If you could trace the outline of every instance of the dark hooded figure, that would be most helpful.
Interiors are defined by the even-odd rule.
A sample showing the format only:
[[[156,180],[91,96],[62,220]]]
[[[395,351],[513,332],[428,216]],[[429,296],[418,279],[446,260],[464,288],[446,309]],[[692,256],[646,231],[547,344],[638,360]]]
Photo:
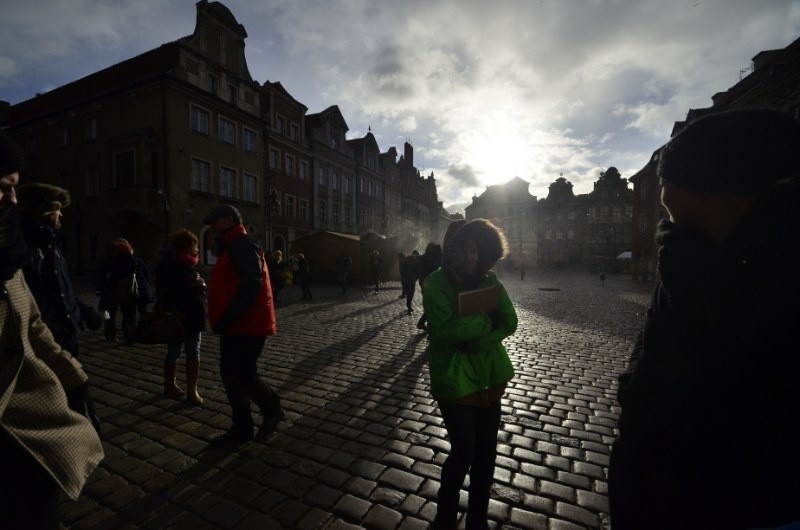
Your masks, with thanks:
[[[797,427],[800,423],[800,356],[797,352],[798,301],[800,297],[800,122],[777,110],[749,109],[712,114],[691,122],[663,148],[657,172],[662,182],[662,201],[670,216],[658,225],[660,278],[626,371],[619,378],[619,435],[612,449],[609,471],[609,497],[612,527],[616,530],[643,529],[745,529],[773,527],[800,521],[800,459],[797,455]]]

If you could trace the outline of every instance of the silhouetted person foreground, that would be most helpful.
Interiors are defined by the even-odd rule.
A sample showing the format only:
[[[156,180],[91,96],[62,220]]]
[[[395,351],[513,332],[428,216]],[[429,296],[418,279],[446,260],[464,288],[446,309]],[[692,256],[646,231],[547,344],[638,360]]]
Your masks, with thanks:
[[[662,200],[671,218],[660,223],[658,230],[660,280],[656,286],[647,317],[625,373],[621,374],[618,396],[622,410],[610,464],[609,493],[613,530],[644,529],[745,529],[771,527],[800,520],[800,468],[795,431],[800,423],[800,356],[797,352],[798,301],[800,297],[800,183],[800,122],[775,110],[742,110],[710,115],[692,122],[663,148],[657,172],[663,183]]]

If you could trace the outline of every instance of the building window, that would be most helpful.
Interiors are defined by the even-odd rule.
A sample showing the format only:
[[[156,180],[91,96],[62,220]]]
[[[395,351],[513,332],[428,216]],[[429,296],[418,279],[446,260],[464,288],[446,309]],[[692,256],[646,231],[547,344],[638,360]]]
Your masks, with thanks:
[[[235,170],[224,167],[220,167],[219,184],[219,194],[224,197],[235,198],[236,196],[236,174]]]
[[[345,194],[349,194],[351,191],[351,181],[350,177],[343,177],[343,189]]]
[[[243,151],[255,154],[258,152],[257,145],[257,141],[258,137],[257,132],[251,129],[247,128],[243,128],[243,133],[242,137],[243,141]]]
[[[134,151],[128,151],[115,154],[114,162],[115,178],[116,186],[119,187],[133,186],[135,183],[135,160]]]
[[[65,127],[62,127],[59,131],[59,145],[62,147],[67,147],[69,143],[69,138],[68,129],[65,125]]]
[[[277,169],[279,165],[279,161],[280,153],[278,150],[274,149],[270,149],[270,157],[269,162],[271,170],[272,169]]]
[[[301,161],[299,165],[299,178],[302,180],[307,180],[308,178],[308,163],[303,161]]]
[[[363,208],[360,208],[360,213],[359,224],[363,226],[367,225],[366,224],[367,218],[367,210],[365,207],[361,207]]]
[[[245,173],[243,177],[243,200],[255,203],[258,202],[258,193],[257,178],[255,175],[247,174]]]
[[[331,137],[330,141],[330,145],[332,149],[336,150],[338,147],[338,141],[336,137]]]
[[[332,211],[332,221],[337,224],[339,223],[340,211],[340,204],[336,203],[337,204],[333,204]]]
[[[375,157],[373,153],[369,153],[367,156],[367,167],[374,170],[375,168]]]
[[[339,186],[339,177],[338,173],[334,170],[332,170],[331,173],[331,188],[334,190],[338,190]]]
[[[294,156],[286,155],[285,160],[285,174],[292,176],[295,174],[295,160]]]
[[[639,234],[645,234],[647,229],[647,215],[643,213],[644,214],[640,214],[638,228]]]
[[[190,109],[190,126],[192,131],[206,135],[210,135],[210,113],[204,109],[191,104]]]
[[[238,88],[234,85],[233,84],[229,84],[228,86],[228,90],[229,100],[231,103],[236,104],[238,100]]]
[[[207,74],[207,90],[213,94],[216,94],[217,90],[218,83],[217,81],[217,77],[211,74]]]
[[[210,163],[202,160],[192,159],[192,171],[190,187],[191,190],[210,193]]]
[[[364,194],[367,186],[367,180],[365,177],[361,177],[360,180],[360,186],[359,193],[360,193]]]
[[[96,118],[91,118],[86,121],[86,125],[85,132],[87,140],[97,140],[97,122]]]
[[[347,225],[351,225],[352,223],[352,210],[351,206],[347,205],[345,207],[345,224]]]
[[[325,186],[327,185],[326,178],[326,172],[325,168],[321,167],[320,167],[318,171],[318,175],[319,183],[320,186]]]
[[[233,122],[222,117],[219,117],[219,130],[218,132],[220,141],[226,143],[230,144],[235,145],[236,141],[236,124]]]
[[[284,214],[287,217],[291,217],[291,218],[295,217],[295,196],[285,195],[285,199]]]
[[[321,199],[318,204],[318,217],[322,220],[326,220],[327,218],[327,201],[323,199]]]
[[[276,128],[277,132],[281,135],[285,135],[286,133],[286,121],[284,117],[278,116],[276,119]]]
[[[569,229],[568,231],[568,235],[567,236],[569,240],[574,240],[575,238],[575,232],[573,229]]]
[[[293,140],[297,140],[299,136],[299,128],[297,124],[291,124],[290,129],[290,139]]]
[[[299,199],[298,204],[298,217],[300,220],[307,221],[308,219],[308,201],[305,199]]]

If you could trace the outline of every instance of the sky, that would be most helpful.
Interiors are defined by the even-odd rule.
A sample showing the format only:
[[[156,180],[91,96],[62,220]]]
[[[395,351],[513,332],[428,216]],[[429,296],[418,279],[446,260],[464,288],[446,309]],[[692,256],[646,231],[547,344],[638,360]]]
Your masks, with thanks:
[[[668,141],[674,122],[684,119],[689,108],[710,107],[712,94],[726,90],[750,72],[752,57],[763,50],[784,48],[800,36],[800,0],[229,0],[222,2],[246,29],[245,54],[251,76],[258,82],[278,81],[313,114],[337,104],[349,126],[348,138],[362,137],[371,129],[382,152],[409,141],[414,148],[414,163],[424,176],[434,174],[440,199],[451,213],[459,212],[488,187],[519,177],[531,183],[529,191],[540,199],[547,197],[548,186],[561,175],[573,184],[574,193],[589,193],[601,172],[614,165],[626,179],[645,166],[653,151]],[[0,0],[0,100],[17,103],[194,32],[195,0]]]

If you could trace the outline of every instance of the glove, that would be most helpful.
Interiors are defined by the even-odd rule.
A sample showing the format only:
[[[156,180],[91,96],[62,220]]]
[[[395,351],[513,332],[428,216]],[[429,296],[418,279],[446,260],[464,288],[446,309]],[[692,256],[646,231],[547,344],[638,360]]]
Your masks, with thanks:
[[[491,331],[494,331],[498,329],[502,321],[502,317],[501,313],[497,310],[492,310],[486,313],[491,322]]]
[[[101,426],[99,418],[96,413],[95,407],[89,391],[89,384],[87,381],[76,388],[66,392],[68,403],[70,409],[84,416],[90,420],[99,437],[101,433]]]

